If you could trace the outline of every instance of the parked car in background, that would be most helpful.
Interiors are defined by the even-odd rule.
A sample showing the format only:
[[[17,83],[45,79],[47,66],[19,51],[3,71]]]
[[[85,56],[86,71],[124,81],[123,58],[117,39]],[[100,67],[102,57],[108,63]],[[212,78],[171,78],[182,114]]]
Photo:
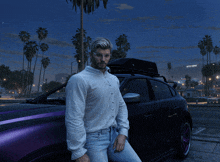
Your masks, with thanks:
[[[212,97],[207,99],[207,104],[218,104],[219,102],[219,98],[215,97]]]
[[[156,68],[156,64],[152,62],[145,62],[135,59],[123,59],[114,61],[109,64],[111,71],[120,81],[120,91],[127,105],[130,125],[129,135],[128,140],[137,153],[143,161],[158,161],[171,154],[176,154],[183,159],[188,155],[190,149],[191,141],[192,120],[185,100],[178,94],[174,88],[164,81],[156,78],[161,77],[158,73]],[[16,104],[1,107],[0,118],[0,161],[5,162],[31,162],[62,162],[70,161],[70,153],[67,149],[66,142],[66,133],[64,117],[65,113],[65,96],[59,96],[59,92],[64,91],[66,84],[57,88],[34,99],[27,100],[26,103]],[[143,71],[141,67],[135,67],[141,64],[147,66]]]

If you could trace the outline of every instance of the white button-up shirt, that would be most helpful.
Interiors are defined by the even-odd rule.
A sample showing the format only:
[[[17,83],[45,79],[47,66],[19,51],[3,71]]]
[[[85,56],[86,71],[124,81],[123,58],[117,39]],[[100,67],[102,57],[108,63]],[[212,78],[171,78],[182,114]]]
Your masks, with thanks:
[[[107,72],[107,71],[103,74],[101,71],[90,66],[87,66],[83,71],[79,73],[72,76],[69,80],[66,89],[66,112],[65,119],[67,131],[67,144],[68,148],[72,153],[72,160],[76,159],[84,155],[87,151],[84,147],[86,140],[86,133],[94,132],[111,127],[115,127],[119,130],[119,134],[124,134],[122,135],[128,136],[129,123],[128,118],[128,113],[126,105],[121,95],[119,88],[119,81],[117,77]]]

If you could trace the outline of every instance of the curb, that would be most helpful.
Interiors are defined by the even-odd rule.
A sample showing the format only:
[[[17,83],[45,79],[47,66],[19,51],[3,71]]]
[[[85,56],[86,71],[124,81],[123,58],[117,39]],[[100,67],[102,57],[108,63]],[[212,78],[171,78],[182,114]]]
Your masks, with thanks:
[[[189,107],[220,107],[220,104],[188,104]]]
[[[197,141],[211,142],[214,143],[220,143],[220,138],[218,137],[214,137],[200,136],[192,136],[192,140]]]

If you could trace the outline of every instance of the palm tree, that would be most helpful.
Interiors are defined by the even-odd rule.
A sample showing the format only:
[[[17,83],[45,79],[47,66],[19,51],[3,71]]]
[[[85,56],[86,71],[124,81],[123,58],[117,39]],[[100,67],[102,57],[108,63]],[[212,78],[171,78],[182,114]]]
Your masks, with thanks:
[[[47,67],[50,63],[50,60],[47,56],[45,59],[44,57],[41,61],[42,64],[44,69],[43,80],[44,82],[45,71]]]
[[[46,28],[39,27],[36,32],[37,32],[39,40],[40,40],[39,43],[38,47],[40,47],[40,45],[41,41],[47,37],[48,33],[48,30],[47,32]],[[38,53],[36,55],[35,66],[34,64],[33,75],[35,73],[36,63],[37,63]]]
[[[124,33],[123,35],[121,35],[115,40],[117,47],[118,50],[123,52],[127,52],[130,48],[130,44],[127,39],[127,37]]]
[[[66,0],[67,4],[68,3],[68,1],[72,2],[73,6],[71,7],[75,8],[75,11],[77,11],[77,6],[81,8],[81,54],[80,58],[81,62],[79,62],[79,71],[82,71],[83,70],[85,66],[84,65],[84,55],[83,38],[84,34],[83,33],[83,10],[84,8],[84,12],[88,14],[92,12],[99,7],[99,4],[100,0]],[[102,0],[103,2],[104,7],[105,9],[107,8],[107,4],[108,0]]]
[[[25,44],[25,43],[29,41],[30,38],[30,34],[29,33],[25,31],[21,31],[19,34],[19,36],[21,40],[23,43],[24,46]],[[22,70],[24,70],[24,49],[23,52],[23,61]]]
[[[208,53],[207,58],[209,57],[209,60],[207,60],[207,64],[210,63],[211,63],[211,58],[210,53],[212,52],[213,48],[213,46],[211,36],[207,35],[205,35],[205,37],[203,39],[204,45],[207,52]]]
[[[44,52],[48,50],[49,46],[47,44],[43,43],[40,45],[41,52],[42,51],[43,52],[42,57],[42,61],[44,57]],[[40,81],[42,68],[43,64],[41,62],[41,65],[39,77],[38,88],[38,93],[39,91]]]
[[[218,61],[217,60],[217,56],[220,52],[220,48],[217,46],[215,46],[213,50],[213,51],[216,56],[216,64]]]
[[[29,33],[25,31],[21,31],[19,34],[19,36],[21,40],[23,43],[23,48],[25,44],[25,43],[29,41],[30,37],[30,34]],[[24,49],[23,52],[23,56],[22,71],[22,94],[24,90],[24,79],[25,81],[24,75],[24,71],[25,73],[24,68]]]
[[[26,57],[26,58],[28,61],[28,68],[27,70],[30,74],[31,72],[31,65],[32,59],[36,54],[36,53],[38,50],[38,46],[36,42],[34,41],[30,41],[26,43],[24,47],[24,53]],[[31,79],[27,78],[28,86],[30,81],[30,80]],[[29,94],[31,92],[32,86],[32,84],[30,90]]]
[[[200,53],[202,56],[202,68],[204,65],[204,57],[206,54],[205,45],[204,47],[204,42],[203,41],[199,41],[198,46],[200,49]]]

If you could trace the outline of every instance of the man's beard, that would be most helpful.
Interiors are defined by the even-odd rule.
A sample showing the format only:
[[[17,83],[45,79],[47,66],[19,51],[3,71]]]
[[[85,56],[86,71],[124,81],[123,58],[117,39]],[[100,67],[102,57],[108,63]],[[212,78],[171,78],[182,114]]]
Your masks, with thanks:
[[[94,68],[102,70],[107,68],[105,67],[107,66],[105,62],[97,63],[95,59],[93,58],[91,58],[92,66],[93,64]],[[99,66],[102,64],[104,64],[104,66],[102,67]]]

